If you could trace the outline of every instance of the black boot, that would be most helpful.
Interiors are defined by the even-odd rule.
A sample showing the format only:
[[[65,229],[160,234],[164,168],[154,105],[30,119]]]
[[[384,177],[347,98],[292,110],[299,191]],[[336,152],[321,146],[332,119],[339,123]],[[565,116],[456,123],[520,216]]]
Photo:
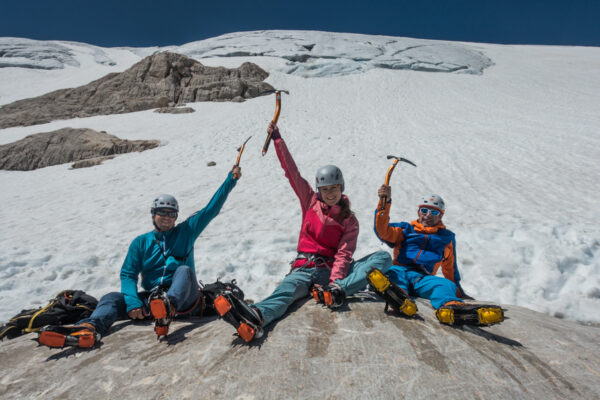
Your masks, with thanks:
[[[43,328],[39,331],[38,342],[43,345],[50,347],[56,347],[61,348],[66,346],[70,346],[84,348],[92,348],[96,343],[100,341],[101,336],[96,331],[94,326],[88,323],[84,323],[79,325],[72,325],[58,326],[50,325]]]
[[[159,288],[151,294],[149,303],[151,312],[155,322],[155,332],[157,336],[157,339],[168,334],[170,324],[176,312],[175,305],[170,302],[164,290]]]
[[[501,323],[504,319],[504,314],[501,307],[494,305],[468,304],[457,301],[450,301],[436,310],[436,316],[441,323],[451,325],[461,325],[463,324],[479,326],[489,326],[494,324]]]
[[[214,301],[215,308],[222,319],[235,327],[240,337],[248,343],[254,339],[262,337],[263,331],[262,329],[263,321],[262,317],[257,309],[251,307],[242,300],[237,297],[229,290],[222,290]]]
[[[345,298],[345,294],[343,290],[336,284],[328,285],[324,287],[320,285],[315,284],[313,287],[312,292],[313,297],[318,303],[322,303],[330,308],[336,308],[341,306],[344,302]]]
[[[406,316],[414,316],[418,310],[416,304],[411,299],[406,291],[399,287],[377,268],[371,268],[367,274],[367,278],[373,290],[377,294],[386,301],[386,312],[388,307]]]

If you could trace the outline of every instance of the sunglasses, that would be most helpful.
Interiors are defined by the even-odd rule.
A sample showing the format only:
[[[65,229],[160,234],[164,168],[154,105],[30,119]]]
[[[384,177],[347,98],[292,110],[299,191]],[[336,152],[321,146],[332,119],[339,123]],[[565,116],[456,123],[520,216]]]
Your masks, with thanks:
[[[429,213],[431,213],[432,216],[436,216],[440,215],[440,211],[439,210],[422,207],[419,211],[423,214],[425,215]]]
[[[161,216],[166,216],[170,218],[176,218],[179,212],[170,210],[165,210],[157,209],[156,211],[155,209],[155,214]]]

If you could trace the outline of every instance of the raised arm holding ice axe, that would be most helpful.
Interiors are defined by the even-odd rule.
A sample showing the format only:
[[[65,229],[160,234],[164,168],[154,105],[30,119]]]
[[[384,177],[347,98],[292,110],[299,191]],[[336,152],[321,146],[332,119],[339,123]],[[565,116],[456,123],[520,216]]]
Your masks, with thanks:
[[[381,296],[399,313],[408,316],[414,315],[416,308],[408,296],[415,296],[429,299],[438,319],[442,323],[452,325],[467,324],[485,326],[502,322],[504,318],[503,310],[498,305],[466,304],[463,300],[472,298],[465,294],[460,284],[460,275],[457,267],[455,235],[441,222],[446,210],[444,201],[439,195],[433,194],[423,196],[418,204],[417,211],[418,218],[411,222],[390,223],[391,191],[389,184],[391,173],[399,161],[415,164],[399,157],[387,156],[394,159],[394,163],[388,171],[385,184],[377,190],[380,198],[375,217],[375,232],[379,239],[394,249],[393,265],[386,271],[371,270],[368,275],[368,279],[377,292]],[[435,275],[441,267],[444,277]]]
[[[365,286],[365,273],[372,266],[384,268],[392,263],[388,252],[380,251],[355,262],[352,257],[355,250],[359,231],[358,221],[350,207],[350,201],[344,193],[346,185],[341,170],[334,165],[325,165],[317,169],[312,181],[303,178],[276,124],[280,110],[280,103],[277,103],[275,116],[267,128],[268,137],[263,150],[263,156],[272,139],[279,162],[290,184],[300,203],[303,219],[298,240],[297,255],[291,263],[291,269],[271,295],[257,303],[250,305],[236,299],[225,290],[215,300],[215,307],[220,316],[235,328],[240,337],[247,342],[260,338],[263,333],[263,328],[284,315],[289,307],[295,302],[311,294],[331,307],[340,307],[344,302],[345,296],[353,293]],[[337,154],[334,148],[321,154],[328,159]],[[282,201],[273,197],[270,202]]]

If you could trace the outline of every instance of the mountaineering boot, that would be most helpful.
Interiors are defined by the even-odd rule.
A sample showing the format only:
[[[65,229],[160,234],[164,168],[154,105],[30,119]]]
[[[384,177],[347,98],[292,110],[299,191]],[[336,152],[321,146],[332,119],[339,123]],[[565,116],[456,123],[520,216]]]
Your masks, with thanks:
[[[162,336],[166,336],[169,330],[169,326],[175,314],[175,308],[171,303],[168,298],[165,291],[160,288],[151,294],[149,303],[150,305],[150,310],[155,322],[155,327],[154,329],[158,339]]]
[[[244,341],[248,343],[254,339],[261,338],[263,333],[262,329],[263,321],[258,311],[248,305],[242,300],[237,297],[229,290],[225,289],[220,291],[214,301],[214,305],[216,310],[222,319],[235,327],[239,335]]]
[[[414,316],[418,310],[416,305],[410,298],[407,292],[393,282],[383,273],[379,269],[372,267],[367,274],[367,279],[376,293],[386,301],[386,311],[388,306],[406,316]]]
[[[38,339],[38,343],[49,347],[58,348],[69,346],[84,348],[92,348],[96,343],[100,341],[101,336],[96,331],[94,325],[87,323],[83,323],[79,325],[67,325],[63,326],[53,325],[46,326],[39,331]]]
[[[312,296],[318,303],[322,303],[330,308],[336,308],[341,306],[344,302],[345,298],[345,294],[339,286],[335,284],[328,285],[324,287],[320,285],[315,284],[312,289]]]
[[[450,301],[445,304],[436,310],[436,316],[441,323],[451,325],[459,325],[463,324],[481,326],[487,326],[500,323],[504,320],[504,315],[501,307],[494,305],[467,304],[457,301]]]

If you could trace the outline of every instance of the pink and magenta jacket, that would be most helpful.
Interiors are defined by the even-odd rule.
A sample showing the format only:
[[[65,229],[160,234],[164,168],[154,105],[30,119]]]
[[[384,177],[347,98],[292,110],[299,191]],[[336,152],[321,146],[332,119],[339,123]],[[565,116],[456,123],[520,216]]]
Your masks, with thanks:
[[[323,202],[307,181],[301,176],[293,159],[283,139],[277,137],[274,141],[276,152],[286,176],[300,201],[302,212],[302,225],[299,237],[297,249],[298,253],[314,253],[326,257],[331,257],[335,260],[327,265],[331,266],[330,284],[336,280],[345,278],[348,273],[353,254],[356,248],[359,229],[358,221],[354,215],[344,219],[340,216],[341,209],[339,205],[329,206]],[[305,263],[301,260],[297,260],[291,268],[297,268]],[[349,202],[344,194],[345,199]]]

